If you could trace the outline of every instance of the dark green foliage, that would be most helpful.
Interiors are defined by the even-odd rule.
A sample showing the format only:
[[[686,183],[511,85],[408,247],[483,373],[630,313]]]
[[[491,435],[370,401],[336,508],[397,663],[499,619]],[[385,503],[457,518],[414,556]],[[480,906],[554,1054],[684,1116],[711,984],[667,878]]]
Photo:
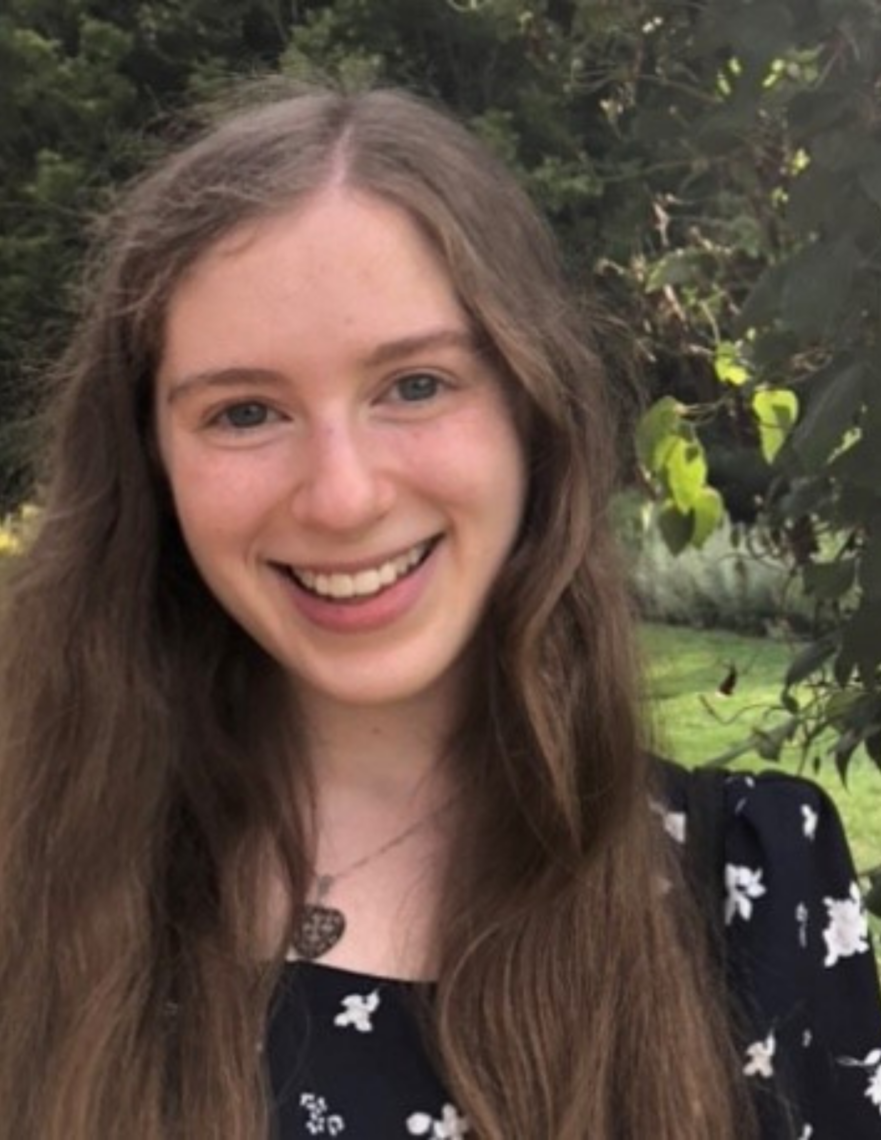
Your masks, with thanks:
[[[788,0],[784,3],[709,0],[694,7],[691,31],[673,38],[669,18],[687,7],[676,3],[645,5],[663,19],[656,33],[702,98],[678,100],[674,89],[663,92],[671,108],[678,106],[680,134],[666,149],[672,185],[665,189],[647,165],[656,215],[661,219],[655,244],[645,241],[644,293],[658,300],[647,319],[653,344],[673,347],[681,360],[691,360],[690,385],[678,384],[645,418],[654,431],[651,455],[638,457],[657,498],[660,529],[674,550],[706,538],[688,504],[716,474],[712,445],[723,439],[761,450],[768,476],[755,504],[759,540],[792,566],[817,606],[818,630],[833,625],[836,633],[805,649],[789,669],[782,703],[793,705],[792,687],[800,688],[794,730],[806,749],[823,748],[844,775],[858,747],[878,763],[881,744],[881,396],[878,382],[881,279],[881,122],[877,110],[881,84],[881,9],[870,0]],[[688,430],[707,446],[707,462],[672,468]],[[825,728],[838,734],[830,750]],[[705,82],[712,59],[716,80]],[[632,120],[642,114],[637,96]]]
[[[138,168],[154,137],[164,133],[169,113],[215,77],[275,65],[290,30],[281,21],[281,7],[263,0],[242,4],[227,2],[89,2],[85,0],[11,0],[0,17],[0,162],[4,187],[0,216],[0,395],[3,411],[0,426],[0,514],[21,499],[28,489],[29,424],[40,402],[35,375],[63,341],[76,303],[70,288],[85,244],[92,215],[102,208],[111,187]]]

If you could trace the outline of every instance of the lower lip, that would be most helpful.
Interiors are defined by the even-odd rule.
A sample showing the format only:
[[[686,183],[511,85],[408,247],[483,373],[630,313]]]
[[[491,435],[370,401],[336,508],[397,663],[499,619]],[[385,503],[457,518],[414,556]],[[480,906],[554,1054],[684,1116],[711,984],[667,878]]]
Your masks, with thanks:
[[[380,629],[399,620],[417,604],[432,576],[440,543],[437,543],[425,559],[416,569],[376,595],[361,600],[351,599],[342,602],[317,596],[301,587],[293,578],[282,572],[278,573],[297,609],[310,623],[327,631],[338,633],[365,633]]]

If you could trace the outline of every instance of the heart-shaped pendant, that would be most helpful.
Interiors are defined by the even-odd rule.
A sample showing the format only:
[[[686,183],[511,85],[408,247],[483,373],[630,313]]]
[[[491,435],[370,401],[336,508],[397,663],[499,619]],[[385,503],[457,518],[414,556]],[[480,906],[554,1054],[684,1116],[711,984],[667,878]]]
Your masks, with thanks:
[[[298,957],[311,961],[322,957],[339,942],[345,932],[346,922],[343,913],[336,908],[313,904],[306,904],[303,908],[298,925],[293,937],[293,947]]]

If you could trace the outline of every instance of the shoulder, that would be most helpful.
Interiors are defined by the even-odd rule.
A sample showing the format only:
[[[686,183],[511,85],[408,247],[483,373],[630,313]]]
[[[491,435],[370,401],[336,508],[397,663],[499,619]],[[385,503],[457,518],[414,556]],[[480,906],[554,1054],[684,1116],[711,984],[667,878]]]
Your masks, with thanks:
[[[881,997],[867,918],[849,848],[833,801],[824,790],[809,780],[782,773],[692,773],[663,764],[665,826],[668,833],[679,832],[682,851],[691,862],[707,829],[707,805],[715,804],[716,820],[708,829],[715,833],[717,865],[709,871],[714,881],[706,897],[713,899],[724,934],[727,973],[738,1005],[744,1014],[743,1070],[759,1092],[770,1089],[773,1079],[789,1090],[793,1113],[817,1140],[845,1135],[854,1139],[881,1135]]]
[[[846,848],[842,826],[833,800],[819,785],[802,777],[774,771],[757,773],[712,769],[689,770],[668,761],[659,761],[664,811],[682,815],[683,841],[687,831],[694,831],[700,822],[696,817],[707,810],[707,804],[717,804],[724,842],[748,843],[750,839],[777,858],[790,851],[797,862],[813,851],[840,856]],[[851,871],[848,857],[844,862]]]
[[[685,849],[702,843],[709,811],[717,811],[717,817],[708,821],[719,849],[724,890],[725,924],[729,926],[775,920],[784,912],[795,922],[809,904],[841,922],[849,915],[853,922],[853,952],[869,952],[867,922],[861,903],[856,874],[838,812],[829,794],[810,780],[780,772],[689,771],[663,761],[664,815],[667,832],[678,834]],[[828,957],[846,956],[843,947],[829,950]]]

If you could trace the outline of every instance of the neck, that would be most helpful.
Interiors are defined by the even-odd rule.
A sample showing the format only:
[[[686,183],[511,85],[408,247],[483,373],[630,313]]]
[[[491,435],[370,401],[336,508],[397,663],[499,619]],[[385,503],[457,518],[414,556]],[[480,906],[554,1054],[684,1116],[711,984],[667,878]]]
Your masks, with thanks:
[[[399,810],[431,803],[437,794],[448,794],[446,756],[449,730],[454,717],[454,701],[434,695],[422,695],[394,705],[374,706],[342,706],[318,695],[310,694],[301,702],[306,715],[311,772],[319,808],[326,802],[352,797],[367,806],[374,801]]]
[[[453,785],[447,745],[455,708],[449,702],[424,697],[381,708],[343,706],[299,694],[299,704],[306,716],[311,773],[315,799],[313,868],[316,875],[295,945],[304,956],[378,975],[421,978],[431,976],[432,928],[455,816]],[[323,923],[337,924],[328,935]]]

